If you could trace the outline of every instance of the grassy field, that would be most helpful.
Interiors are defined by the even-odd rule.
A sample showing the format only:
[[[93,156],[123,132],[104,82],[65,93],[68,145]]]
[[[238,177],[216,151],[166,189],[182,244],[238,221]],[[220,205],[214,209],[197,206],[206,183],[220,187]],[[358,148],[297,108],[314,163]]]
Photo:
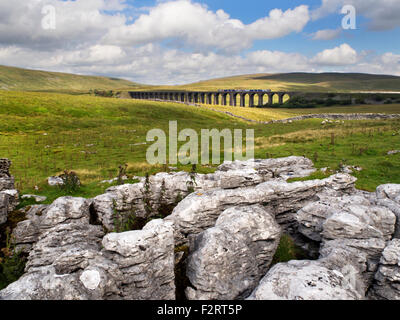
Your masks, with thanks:
[[[334,113],[372,113],[395,114],[400,114],[400,104],[391,104],[389,105],[358,105],[342,106],[324,107],[320,108],[300,109],[279,109],[283,112],[294,115],[309,114]]]
[[[209,91],[221,89],[270,89],[274,91],[297,91],[320,92],[343,92],[366,91],[400,91],[400,77],[392,76],[364,74],[320,73],[322,74],[304,73],[289,73],[285,74],[263,74],[243,75],[202,81],[195,83],[173,87],[164,86],[152,87],[148,89],[175,89]]]
[[[71,74],[31,70],[4,66],[0,66],[0,90],[18,90],[41,91],[54,91],[58,92],[62,91],[70,93],[78,93],[87,92],[91,89],[105,90],[126,89],[134,90],[140,87],[140,85],[129,81],[113,78],[104,77],[84,76]]]
[[[297,115],[312,114],[335,113],[373,113],[396,114],[400,114],[400,104],[392,104],[390,105],[370,105],[338,106],[315,108],[298,109],[292,108],[293,109],[287,108],[248,108],[214,105],[203,105],[204,108],[212,109],[231,113],[238,116],[244,117],[251,120],[264,121],[279,120],[299,116]]]
[[[364,170],[353,173],[358,179],[356,187],[373,192],[378,185],[388,183],[400,183],[400,154],[388,155],[388,151],[400,149],[400,120],[380,121],[348,121],[323,125],[318,118],[290,123],[258,124],[242,120],[219,112],[225,111],[254,120],[267,121],[312,113],[334,113],[361,112],[400,113],[400,105],[355,106],[302,109],[271,108],[265,109],[222,106],[209,106],[197,107],[174,103],[98,97],[88,94],[90,89],[107,90],[161,89],[208,90],[231,88],[253,88],[283,90],[332,91],[393,89],[400,87],[400,78],[364,75],[310,75],[300,74],[244,76],[213,80],[179,87],[159,87],[141,86],[125,80],[25,70],[0,66],[0,158],[9,158],[12,162],[11,174],[15,176],[17,189],[23,194],[34,194],[47,196],[46,203],[51,203],[58,197],[68,195],[90,198],[105,192],[112,184],[100,182],[117,176],[119,166],[127,164],[128,183],[136,182],[135,177],[169,170],[168,166],[151,165],[146,162],[146,152],[150,144],[145,141],[149,130],[157,128],[162,129],[168,134],[169,121],[178,121],[178,131],[189,127],[200,134],[201,129],[255,129],[255,158],[276,158],[294,155],[307,157],[313,160],[316,168],[329,168],[324,174],[320,171],[305,179],[319,179],[329,176],[344,165],[360,166]],[[23,212],[16,210],[8,218],[8,222],[0,227],[0,288],[17,279],[23,272],[25,260],[17,254],[9,255],[10,251],[5,242],[8,226],[12,229],[25,217]],[[46,181],[49,176],[61,174],[65,170],[75,171],[81,180],[81,188],[73,191],[48,186]],[[284,236],[274,258],[274,263],[303,258],[303,254],[290,237]],[[215,172],[216,165],[197,167],[199,173]],[[177,165],[177,170],[191,171],[191,166]],[[31,200],[24,200],[19,208],[33,204]]]
[[[24,69],[12,67],[0,66],[0,90],[17,90],[62,92],[79,94],[86,93],[91,89],[104,90],[190,90],[209,91],[223,89],[271,89],[277,91],[338,92],[369,91],[399,91],[400,85],[400,77],[380,75],[362,74],[323,73],[319,74],[307,73],[263,74],[243,75],[207,80],[179,86],[144,85],[120,79],[105,77],[88,76]]]
[[[48,203],[64,194],[59,190],[46,186],[46,178],[67,169],[76,171],[83,183],[82,189],[74,195],[92,197],[103,192],[110,185],[98,183],[102,180],[116,177],[119,165],[128,163],[128,174],[144,176],[146,172],[153,173],[165,170],[162,166],[151,166],[146,162],[145,155],[149,144],[145,144],[147,131],[154,128],[160,128],[168,132],[168,121],[178,120],[178,129],[191,128],[198,132],[202,129],[251,128],[255,130],[256,158],[304,155],[314,160],[317,168],[328,167],[335,169],[342,163],[360,166],[365,170],[355,174],[359,179],[357,187],[372,191],[381,183],[400,183],[400,154],[388,156],[387,151],[400,148],[400,121],[347,121],[343,124],[333,124],[323,127],[320,120],[310,120],[284,124],[263,125],[250,123],[204,108],[193,107],[180,104],[165,103],[49,93],[35,93],[0,91],[0,157],[10,158],[13,162],[12,173],[16,178],[17,187],[23,193],[33,193],[49,196]],[[270,117],[279,118],[286,117],[288,112],[274,109]],[[199,167],[199,172],[212,172],[216,166]],[[190,170],[189,166],[178,166],[180,170]],[[335,138],[334,145],[330,144],[332,133]],[[252,111],[268,112],[263,109],[252,109]],[[35,190],[35,186],[39,186],[39,191]]]

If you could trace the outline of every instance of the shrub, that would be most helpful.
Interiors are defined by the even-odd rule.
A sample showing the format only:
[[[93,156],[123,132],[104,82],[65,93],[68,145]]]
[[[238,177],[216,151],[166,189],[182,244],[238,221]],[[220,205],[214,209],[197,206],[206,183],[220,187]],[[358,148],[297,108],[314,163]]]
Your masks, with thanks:
[[[6,287],[11,283],[16,281],[23,275],[25,267],[26,262],[26,258],[20,251],[16,250],[15,246],[10,235],[11,231],[8,229],[6,233],[6,248],[1,249],[0,262],[0,290]]]
[[[163,219],[171,214],[174,208],[176,207],[177,203],[170,204],[167,202],[166,195],[166,189],[165,180],[163,180],[162,183],[160,193],[158,199],[158,205],[159,203],[158,210],[158,215],[154,218],[158,218]]]
[[[94,89],[95,90],[90,90],[90,94],[94,94],[95,96],[106,97],[114,97],[114,92],[112,90],[106,91]]]
[[[356,98],[355,103],[358,104],[366,104],[366,103],[365,99],[361,98]]]
[[[81,183],[79,178],[75,172],[71,171],[65,170],[63,174],[59,177],[63,180],[63,184],[60,185],[61,190],[68,193],[73,193],[77,192],[80,188]]]
[[[127,170],[128,166],[126,163],[125,165],[121,165],[119,166],[119,170],[117,184],[119,185],[123,184],[123,179],[126,175]]]
[[[189,193],[193,193],[195,191],[195,187],[197,184],[196,179],[197,171],[197,167],[195,163],[194,165],[193,163],[191,172],[189,174],[190,180],[186,183],[187,185],[187,189]]]
[[[122,214],[116,209],[117,205],[114,199],[113,201],[113,208],[114,228],[113,232],[120,233],[129,231],[134,230],[140,230],[151,220],[147,218],[145,218],[137,217],[135,212],[133,212],[126,214]]]
[[[146,173],[146,175],[144,185],[142,192],[143,197],[142,200],[143,200],[146,213],[146,216],[151,216],[153,209],[151,201],[151,185],[150,180],[149,173]]]
[[[326,106],[332,106],[338,103],[334,100],[330,98],[326,100],[324,104]]]
[[[296,245],[292,238],[288,235],[284,234],[281,238],[279,245],[275,253],[271,266],[276,264],[279,263],[287,262],[293,260],[302,260],[307,259],[309,258],[306,252],[302,249]]]
[[[350,99],[344,99],[346,100],[342,100],[338,103],[341,105],[350,105],[352,104],[352,100]]]

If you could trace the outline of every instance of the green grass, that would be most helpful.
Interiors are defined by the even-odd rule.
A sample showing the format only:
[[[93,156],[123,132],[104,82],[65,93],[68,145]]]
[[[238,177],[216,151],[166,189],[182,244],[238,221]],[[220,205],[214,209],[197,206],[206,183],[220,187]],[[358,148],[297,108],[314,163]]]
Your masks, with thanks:
[[[343,160],[350,165],[357,165],[363,167],[364,171],[355,174],[359,179],[356,186],[372,192],[380,183],[400,183],[400,155],[387,156],[387,151],[400,148],[400,121],[347,121],[343,124],[331,124],[323,127],[320,120],[311,120],[282,124],[265,125],[249,123],[205,108],[198,108],[179,104],[105,98],[49,93],[33,93],[0,91],[0,156],[13,160],[12,173],[16,178],[16,185],[21,192],[48,196],[47,204],[64,193],[60,190],[46,186],[46,177],[62,173],[65,169],[76,171],[82,182],[82,188],[73,195],[88,197],[92,197],[102,193],[110,185],[98,183],[102,180],[117,177],[119,165],[128,163],[128,175],[144,176],[148,172],[152,174],[166,170],[161,166],[152,166],[147,163],[145,157],[149,144],[145,145],[147,131],[158,127],[168,133],[168,121],[178,120],[178,129],[191,128],[200,133],[200,129],[247,129],[251,128],[255,129],[256,149],[256,157],[265,158],[267,154],[273,157],[280,157],[294,155],[304,155],[312,159],[317,152],[318,158],[315,164],[318,168],[327,167],[335,168]],[[203,173],[213,172],[217,166],[198,166],[198,172]],[[286,117],[286,113],[281,115],[279,110],[274,109],[275,117]],[[335,146],[330,145],[331,132],[335,134]],[[178,169],[190,171],[191,167],[178,165]],[[369,148],[360,155],[359,149]],[[256,111],[265,112],[265,109],[252,109]],[[35,190],[35,186],[39,186],[39,191]]]
[[[0,90],[22,90],[48,92],[61,92],[71,94],[78,94],[87,93],[90,89],[107,90],[190,90],[209,91],[223,89],[270,89],[277,91],[335,92],[372,91],[399,91],[400,83],[400,77],[381,75],[345,73],[297,73],[275,74],[261,74],[241,75],[215,79],[206,80],[190,84],[175,86],[157,85],[143,85],[125,80],[107,77],[95,76],[85,76],[63,73],[32,70],[4,66],[0,66]]]
[[[105,77],[93,76],[83,76],[71,74],[32,70],[4,66],[0,66],[0,90],[18,90],[41,91],[53,91],[79,94],[80,93],[89,91],[91,89],[129,89],[136,89],[141,86],[137,84],[126,80]]]
[[[288,73],[284,74],[261,74],[243,75],[207,80],[185,85],[173,87],[164,86],[152,87],[148,89],[176,89],[209,91],[221,89],[270,89],[276,91],[297,91],[320,92],[342,92],[365,91],[399,91],[400,85],[400,77],[382,75],[362,74],[340,73]]]
[[[276,251],[271,264],[271,268],[275,264],[288,262],[294,260],[304,260],[308,259],[306,252],[295,244],[294,240],[288,235],[285,234],[281,237],[279,245]]]
[[[293,109],[279,108],[278,110],[287,114],[294,115],[311,114],[334,113],[373,113],[396,114],[400,114],[400,104],[386,104],[384,105],[359,105],[341,106],[323,107],[319,108],[299,109]]]
[[[268,122],[266,121],[285,119],[298,116],[298,115],[311,114],[334,113],[375,113],[396,114],[400,114],[400,104],[392,104],[390,105],[379,105],[345,106],[347,107],[338,106],[315,108],[298,109],[280,108],[248,108],[214,105],[202,105],[206,108],[227,112],[229,112],[235,115],[244,117],[251,120],[263,121]]]
[[[307,178],[290,180],[321,179],[332,173],[342,164],[361,166],[364,171],[353,173],[358,179],[356,187],[373,192],[378,185],[386,183],[400,183],[400,154],[387,156],[389,150],[400,149],[400,120],[380,121],[349,121],[321,126],[321,120],[314,119],[286,124],[279,123],[267,125],[250,123],[206,108],[198,108],[180,104],[95,97],[87,94],[90,89],[106,90],[135,89],[139,85],[123,80],[33,71],[0,66],[0,158],[10,158],[13,163],[11,170],[16,179],[16,185],[20,192],[47,196],[46,205],[59,197],[69,195],[90,198],[105,192],[108,187],[117,184],[103,184],[99,181],[117,177],[119,165],[128,164],[127,174],[132,178],[125,183],[136,183],[133,177],[165,171],[167,167],[149,165],[144,158],[149,144],[145,144],[147,131],[158,127],[168,133],[168,121],[177,120],[179,129],[191,128],[200,133],[200,129],[255,129],[255,158],[298,156],[305,156],[313,160],[317,168],[330,167],[330,171],[326,175],[319,171]],[[190,85],[171,88],[189,90],[212,90],[230,88],[254,88],[280,90],[334,91],[339,90],[394,90],[398,88],[400,78],[364,75],[331,75],[284,74],[280,75],[255,75],[213,80]],[[363,112],[400,113],[400,105],[390,105],[337,107],[305,109],[268,109],[210,106],[221,111],[228,111],[247,118],[262,121],[286,118],[301,114]],[[25,258],[18,254],[10,255],[10,250],[0,253],[0,289],[18,278],[24,270]],[[78,190],[65,190],[47,185],[46,178],[63,172],[71,169],[79,175],[82,184]],[[289,236],[283,235],[272,264],[305,258],[304,253],[297,247]],[[17,210],[10,214],[8,221],[1,226],[0,248],[9,248],[5,241],[6,228],[14,229],[18,222],[26,219],[23,210]],[[183,265],[178,265],[176,270],[178,296],[187,285]],[[211,173],[217,166],[197,166],[197,173]],[[34,204],[33,200],[24,200],[17,209]],[[191,171],[191,166],[177,165],[178,170]],[[128,221],[130,227],[143,221]],[[145,87],[149,89],[172,89],[165,87]],[[9,91],[18,89],[38,92]],[[335,139],[333,145],[331,139],[333,133]]]

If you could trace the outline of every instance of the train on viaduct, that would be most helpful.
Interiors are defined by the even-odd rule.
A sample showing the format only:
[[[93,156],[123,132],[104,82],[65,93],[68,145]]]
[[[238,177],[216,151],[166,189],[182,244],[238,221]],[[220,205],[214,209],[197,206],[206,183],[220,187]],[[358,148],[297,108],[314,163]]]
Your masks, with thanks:
[[[274,104],[274,96],[277,98],[275,103],[283,104],[286,96],[289,100],[292,94],[288,92],[273,92],[270,90],[221,90],[219,91],[202,92],[182,91],[133,91],[129,92],[131,99],[157,100],[174,101],[178,102],[203,104],[218,105],[225,105],[246,107],[246,103],[250,107],[261,107]],[[258,97],[257,101],[254,97]]]

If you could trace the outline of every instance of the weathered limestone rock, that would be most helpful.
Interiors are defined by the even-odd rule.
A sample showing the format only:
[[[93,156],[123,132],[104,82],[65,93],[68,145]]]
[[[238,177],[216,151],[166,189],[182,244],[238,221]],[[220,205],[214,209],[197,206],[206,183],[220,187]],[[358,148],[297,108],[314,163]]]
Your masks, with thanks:
[[[0,192],[0,224],[4,223],[8,220],[7,219],[9,213],[15,210],[19,203],[19,195],[17,190],[5,190]]]
[[[119,295],[124,299],[135,300],[175,300],[174,251],[174,241],[172,225],[161,220],[152,220],[140,231],[132,231],[119,234],[113,233],[106,235],[103,240],[103,245],[105,249],[103,255],[118,265],[121,272],[121,276],[118,280],[122,284]]]
[[[394,236],[396,238],[400,238],[400,185],[392,184],[385,184],[387,185],[382,185],[377,188],[376,192],[377,202],[376,200],[377,205],[390,209],[396,216],[396,226]]]
[[[341,191],[352,190],[354,186],[355,178],[345,174],[338,174],[323,180],[317,180],[289,183],[283,180],[274,180],[263,183],[253,187],[249,187],[226,190],[219,189],[206,192],[197,192],[190,195],[178,204],[171,215],[165,219],[174,222],[175,226],[175,240],[177,244],[186,244],[188,235],[196,235],[209,228],[214,226],[219,216],[225,209],[235,206],[242,206],[256,204],[262,204],[274,214],[279,224],[290,224],[294,222],[294,213],[313,200],[317,193],[325,189],[330,189],[334,191]]]
[[[17,206],[19,202],[19,195],[17,190],[14,190],[14,178],[10,175],[9,170],[12,162],[7,159],[0,159],[0,225],[6,222],[9,213],[13,211]]]
[[[34,205],[27,208],[21,209],[25,211],[26,220],[19,222],[17,226],[13,231],[12,235],[18,250],[22,250],[24,252],[28,254],[34,243],[38,241],[41,232],[40,229],[40,223],[43,212],[48,206],[46,205]]]
[[[187,197],[176,206],[170,217],[149,222],[143,230],[105,234],[104,228],[112,231],[115,213],[148,218],[143,199],[144,179],[136,184],[112,187],[105,194],[89,200],[80,198],[65,197],[57,199],[54,204],[26,207],[26,220],[18,224],[13,233],[18,248],[30,254],[23,277],[0,292],[0,299],[114,299],[137,300],[145,299],[170,300],[175,298],[175,259],[185,261],[182,254],[175,257],[174,248],[179,245],[191,245],[187,261],[187,275],[193,287],[185,289],[188,299],[245,299],[251,294],[250,299],[364,299],[369,288],[368,296],[374,299],[400,299],[400,242],[392,237],[400,234],[400,185],[386,185],[378,187],[375,193],[357,191],[354,187],[355,177],[340,173],[323,180],[287,183],[286,178],[307,175],[313,170],[311,160],[291,156],[290,158],[224,163],[215,174],[196,175],[195,192],[189,195],[188,184],[190,177],[188,173],[161,173],[150,177],[150,203],[155,212],[160,204],[176,205],[178,194]],[[281,234],[282,229],[316,247],[317,261],[292,261],[269,268]],[[0,222],[15,205],[19,194],[14,190],[2,190],[0,194]]]
[[[346,276],[349,276],[354,288],[361,294],[365,294],[371,284],[378,265],[379,259],[387,241],[391,239],[395,231],[396,217],[393,211],[386,206],[378,206],[375,194],[357,191],[350,195],[344,195],[340,197],[333,197],[328,194],[320,194],[318,201],[312,202],[299,211],[295,216],[298,222],[298,231],[308,238],[322,243],[320,251],[320,260],[331,268],[340,272]]]
[[[340,239],[358,239],[358,240],[375,238],[384,240],[385,241],[390,240],[395,230],[396,216],[388,207],[377,205],[375,195],[356,191],[351,195],[334,196],[323,194],[318,194],[319,200],[312,202],[297,212],[295,216],[298,223],[298,231],[308,238],[317,241]]]
[[[6,222],[7,220],[9,210],[9,198],[5,193],[1,192],[0,193],[0,224],[2,224]]]
[[[334,213],[324,222],[322,235],[326,239],[362,239],[377,238],[387,240],[391,239],[395,227],[396,217],[389,209],[378,207],[356,205],[352,205],[345,208],[348,210]]]
[[[89,224],[92,221],[89,208],[90,200],[80,198],[62,197],[49,206],[33,206],[27,213],[28,220],[19,223],[14,232],[18,245],[25,248],[29,253],[24,276],[0,292],[0,299],[59,300],[128,299],[171,299],[175,298],[174,275],[174,252],[173,231],[171,225],[160,220],[151,221],[143,230],[119,234],[110,234],[103,238],[104,234],[102,226]]]
[[[383,252],[380,262],[379,269],[375,276],[375,280],[373,285],[369,293],[369,297],[372,299],[385,300],[400,300],[400,239],[393,239],[387,246]]]
[[[12,212],[18,206],[19,202],[19,194],[17,190],[11,189],[13,190],[8,190],[2,191],[0,192],[1,194],[5,194],[8,199],[8,212]]]
[[[31,300],[52,299],[88,299],[93,296],[83,288],[77,278],[79,274],[89,263],[89,259],[95,257],[101,249],[101,239],[104,234],[101,226],[89,225],[90,216],[88,200],[81,198],[63,197],[58,199],[51,206],[38,206],[27,215],[30,219],[20,223],[14,233],[20,237],[16,241],[34,242],[28,258],[24,274],[21,279],[13,283],[0,292],[0,299],[27,299]]]
[[[309,204],[304,207],[295,216],[300,225],[299,229],[303,235],[315,241],[322,242],[319,261],[293,261],[287,264],[281,264],[271,269],[253,293],[250,299],[364,299],[376,271],[379,258],[385,246],[386,241],[390,240],[394,232],[396,218],[393,212],[387,208],[376,205],[374,194],[353,191],[352,195],[344,194],[337,183],[334,187],[318,189],[308,200]],[[196,242],[196,250],[189,261],[189,277],[197,290],[190,288],[186,291],[190,299],[216,299],[220,298],[233,299],[223,294],[233,294],[245,289],[244,285],[235,287],[236,291],[230,286],[230,280],[240,284],[251,281],[255,276],[254,267],[243,258],[251,255],[246,248],[235,243],[229,233],[225,233],[220,229],[218,216],[214,227],[200,234]],[[230,192],[227,197],[223,189],[206,193],[210,200],[202,202],[204,207],[198,206],[196,201],[190,201],[187,212],[194,213],[183,217],[190,219],[177,220],[187,228],[196,212],[201,218],[195,222],[201,224],[222,206],[221,195],[232,201],[239,196]],[[237,253],[238,269],[244,278],[224,277],[223,260],[231,258],[228,252],[213,260],[222,263],[215,268],[216,262],[211,261],[211,248],[218,248],[221,244],[229,249],[228,243]],[[179,205],[176,210],[186,201],[197,196],[195,194],[190,196]],[[251,195],[246,194],[247,201],[253,201]],[[185,234],[190,234],[194,231],[185,229]],[[351,188],[349,184],[345,184],[344,190]],[[261,201],[268,208],[268,201]],[[252,189],[254,189],[270,183],[264,183]],[[217,293],[213,291],[214,286],[218,288]],[[212,198],[215,202],[208,207]],[[233,205],[243,205],[240,201]],[[218,279],[224,280],[219,284]],[[286,199],[289,192],[285,192]],[[273,181],[279,184],[282,181]],[[236,267],[233,262],[230,266]],[[279,194],[276,190],[273,194]],[[212,277],[216,274],[216,280]]]
[[[10,175],[9,170],[9,169],[11,165],[11,161],[7,159],[0,159],[0,191],[9,190],[15,189],[14,188],[14,178]]]
[[[291,261],[287,263],[281,263],[274,266],[261,281],[259,285],[253,292],[248,300],[357,300],[363,298],[339,271],[329,269],[322,263],[318,261]]]
[[[189,288],[186,291],[188,299],[199,300],[233,300],[243,298],[249,295],[256,286],[261,278],[267,271],[279,243],[281,232],[280,226],[276,222],[274,216],[259,205],[244,207],[236,207],[225,210],[218,219],[215,227],[209,229],[199,235],[195,241],[188,260],[187,273],[190,283],[197,289]]]
[[[47,197],[43,196],[41,196],[26,194],[28,195],[23,195],[22,194],[21,199],[25,199],[29,200],[32,199],[37,203],[43,202],[47,200]]]
[[[81,291],[79,283],[74,275],[57,275],[55,269],[50,266],[46,266],[33,272],[24,274],[19,280],[11,284],[6,288],[0,292],[0,299],[7,300],[83,300],[90,299],[88,295]]]
[[[387,198],[399,204],[400,204],[400,185],[396,184],[385,184],[387,185],[382,185],[377,188],[376,193],[378,199],[383,199]]]
[[[385,246],[385,241],[377,238],[372,238],[370,239],[340,239],[327,241],[323,242],[320,251],[320,257],[319,261],[323,262],[326,266],[333,270],[336,270],[342,273],[346,279],[350,282],[360,295],[365,296],[367,291],[371,284],[378,266],[379,259]]]
[[[61,177],[57,177],[53,176],[47,179],[48,181],[48,185],[51,186],[60,186],[64,184],[64,182],[62,178]]]
[[[218,170],[223,171],[239,170],[254,169],[265,177],[274,178],[282,178],[286,179],[291,178],[304,177],[308,176],[316,171],[313,165],[312,161],[304,157],[298,157],[292,156],[292,157],[273,159],[240,161],[234,161],[232,162],[228,161],[219,166]]]
[[[346,208],[350,205],[355,205],[368,206],[372,204],[366,198],[359,195],[345,195],[332,197],[328,195],[318,194],[319,201],[311,202],[296,213],[295,217],[298,223],[298,231],[310,239],[316,241],[322,241],[322,237],[323,225],[328,218],[335,212],[346,211]]]
[[[200,192],[216,189],[235,189],[241,187],[250,187],[275,178],[301,177],[306,176],[315,171],[311,161],[303,157],[289,157],[289,158],[227,162],[220,166],[218,170],[212,174],[196,174],[195,181],[194,190]],[[140,183],[123,185],[109,188],[106,193],[95,198],[93,202],[93,207],[99,218],[105,227],[111,231],[114,227],[114,217],[116,212],[121,216],[131,215],[133,214],[139,217],[145,217],[148,215],[143,201],[144,179]],[[180,199],[189,195],[188,184],[191,180],[190,174],[184,172],[176,173],[161,173],[149,177],[150,191],[147,196],[154,211],[160,206],[161,202],[165,205],[176,205]]]

